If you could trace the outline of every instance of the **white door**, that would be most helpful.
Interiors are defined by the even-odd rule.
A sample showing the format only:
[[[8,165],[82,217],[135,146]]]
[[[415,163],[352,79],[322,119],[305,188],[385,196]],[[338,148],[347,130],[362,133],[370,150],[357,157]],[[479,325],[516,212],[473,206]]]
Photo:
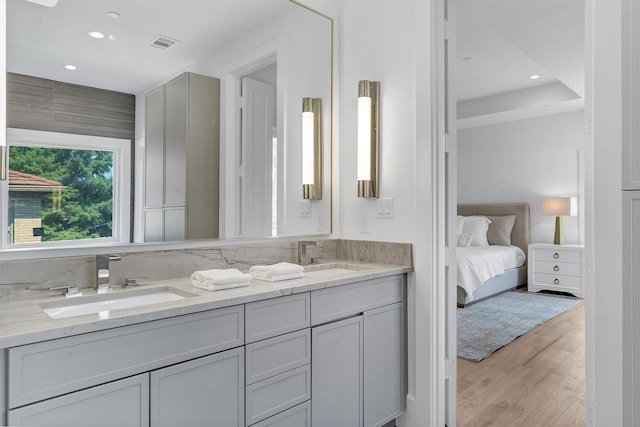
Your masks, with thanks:
[[[244,237],[271,236],[272,220],[272,192],[273,180],[272,176],[273,160],[273,119],[274,115],[273,106],[274,91],[273,86],[245,77],[242,80],[242,118],[240,151],[239,155],[240,163],[240,204],[239,208],[241,220],[239,234]]]
[[[448,426],[456,426],[456,418],[457,392],[456,385],[457,377],[456,373],[457,365],[457,263],[456,256],[457,238],[456,233],[457,211],[457,140],[456,125],[457,117],[456,110],[457,106],[454,80],[456,75],[455,67],[456,55],[455,26],[455,0],[444,0],[445,5],[443,13],[444,24],[444,112],[444,130],[445,134],[444,153],[444,204],[443,219],[439,221],[438,229],[442,229],[439,225],[444,225],[444,234],[442,238],[446,252],[445,259],[447,260],[444,274],[445,322],[445,421]]]

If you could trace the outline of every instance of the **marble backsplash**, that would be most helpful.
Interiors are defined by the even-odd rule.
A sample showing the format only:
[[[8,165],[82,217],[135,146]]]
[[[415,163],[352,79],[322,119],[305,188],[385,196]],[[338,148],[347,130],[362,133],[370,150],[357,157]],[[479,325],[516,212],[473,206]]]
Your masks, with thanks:
[[[285,261],[297,263],[297,241],[279,241],[271,243],[239,245],[210,248],[196,248],[161,251],[146,251],[118,254],[120,261],[112,262],[110,270],[112,285],[124,283],[125,278],[138,278],[140,282],[190,276],[194,271],[217,268],[235,268],[247,272],[252,265],[269,264]],[[81,287],[93,287],[95,283],[95,256],[77,256],[79,257],[52,258],[33,260],[0,262],[0,297],[42,295],[52,287],[77,284]],[[308,247],[307,256],[318,261],[340,259],[386,264],[405,265],[412,265],[411,244],[334,239],[332,240],[318,240],[318,247]]]

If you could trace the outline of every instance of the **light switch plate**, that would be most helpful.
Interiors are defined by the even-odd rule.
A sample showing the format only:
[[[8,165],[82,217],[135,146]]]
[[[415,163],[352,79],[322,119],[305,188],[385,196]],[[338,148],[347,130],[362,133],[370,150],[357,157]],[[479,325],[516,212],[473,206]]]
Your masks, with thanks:
[[[364,233],[365,234],[370,232],[370,226],[369,228],[370,223],[368,214],[362,214],[360,217],[360,233]]]
[[[299,217],[302,218],[310,218],[312,217],[311,212],[311,205],[310,200],[300,200],[298,205],[299,209]]]
[[[393,198],[381,198],[377,200],[376,213],[376,217],[379,219],[389,219],[393,218]]]

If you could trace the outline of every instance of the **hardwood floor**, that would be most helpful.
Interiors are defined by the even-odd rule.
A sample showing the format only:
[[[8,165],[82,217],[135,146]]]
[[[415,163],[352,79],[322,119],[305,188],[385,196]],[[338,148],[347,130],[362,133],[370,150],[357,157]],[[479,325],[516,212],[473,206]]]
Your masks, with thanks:
[[[582,301],[573,308],[517,339],[480,362],[473,362],[457,358],[457,426],[464,427],[504,426],[509,427],[539,426],[550,427],[584,426],[584,380],[585,376],[584,353],[584,304]]]

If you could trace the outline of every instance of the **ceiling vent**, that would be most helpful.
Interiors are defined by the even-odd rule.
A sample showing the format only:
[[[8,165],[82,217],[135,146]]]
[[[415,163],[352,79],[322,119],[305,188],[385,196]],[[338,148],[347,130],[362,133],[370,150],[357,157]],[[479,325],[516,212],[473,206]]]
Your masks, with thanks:
[[[154,37],[149,46],[160,49],[165,50],[171,47],[175,44],[179,42],[179,41],[166,36],[160,35],[158,35]]]

